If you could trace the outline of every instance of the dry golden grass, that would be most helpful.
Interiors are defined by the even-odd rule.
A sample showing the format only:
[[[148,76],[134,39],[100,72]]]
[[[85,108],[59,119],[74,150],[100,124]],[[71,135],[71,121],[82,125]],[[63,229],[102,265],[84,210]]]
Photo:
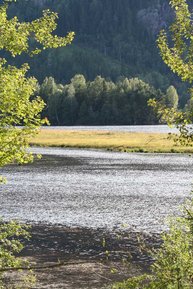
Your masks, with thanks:
[[[34,138],[30,140],[31,145],[42,146],[63,147],[86,148],[108,149],[108,150],[143,152],[193,152],[193,148],[189,147],[184,147],[176,146],[173,140],[168,138],[168,134],[154,133],[135,133],[119,132],[97,131],[75,131],[77,130],[66,131],[62,130],[42,129],[39,135]]]

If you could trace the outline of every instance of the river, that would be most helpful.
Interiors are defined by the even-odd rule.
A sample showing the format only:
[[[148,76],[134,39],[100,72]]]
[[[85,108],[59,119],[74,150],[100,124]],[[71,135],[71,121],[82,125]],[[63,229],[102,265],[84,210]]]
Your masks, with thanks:
[[[184,154],[154,154],[109,152],[92,150],[43,148],[33,148],[33,152],[42,154],[42,159],[24,166],[11,165],[1,169],[0,174],[7,177],[8,182],[5,186],[1,186],[0,214],[5,220],[16,219],[29,222],[39,222],[93,228],[104,228],[109,229],[126,226],[130,229],[139,231],[158,232],[166,228],[165,221],[166,217],[177,213],[179,205],[183,203],[184,198],[189,195],[192,187],[193,158]]]
[[[178,131],[176,128],[167,126],[168,125],[133,125],[125,126],[127,125],[123,126],[44,126],[43,129],[65,130],[84,131],[96,131],[96,130],[116,132],[135,132],[154,133],[178,133]]]

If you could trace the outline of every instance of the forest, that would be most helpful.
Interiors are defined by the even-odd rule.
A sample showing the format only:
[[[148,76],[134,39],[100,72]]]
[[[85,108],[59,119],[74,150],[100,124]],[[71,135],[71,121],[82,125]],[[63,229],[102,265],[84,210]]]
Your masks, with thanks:
[[[98,75],[93,81],[87,81],[83,75],[77,73],[68,84],[57,84],[53,77],[46,78],[38,88],[36,94],[41,95],[41,96],[46,104],[46,106],[43,112],[43,117],[47,117],[52,125],[125,125],[154,124],[158,123],[159,120],[152,108],[148,106],[148,99],[164,99],[167,106],[177,108],[178,104],[178,95],[176,90],[173,86],[169,86],[164,95],[161,91],[156,89],[138,78],[127,79],[129,78],[121,78],[115,82],[105,79]]]
[[[82,74],[90,82],[99,75],[102,77],[116,82],[120,77],[125,78],[138,78],[156,88],[165,91],[171,84],[177,89],[179,96],[179,105],[183,108],[187,101],[188,96],[186,92],[187,84],[182,83],[179,78],[171,73],[167,67],[162,61],[157,47],[156,40],[158,32],[163,28],[167,28],[172,20],[173,14],[171,9],[167,0],[86,0],[82,1],[76,0],[21,0],[10,5],[9,12],[10,17],[16,14],[20,20],[29,21],[41,16],[42,9],[48,9],[56,11],[59,17],[58,22],[57,34],[63,36],[69,31],[75,31],[75,38],[72,44],[64,48],[60,48],[53,50],[49,49],[33,58],[26,55],[20,56],[9,62],[19,65],[24,62],[30,63],[30,75],[34,75],[41,84],[46,77],[53,77],[59,83],[69,83],[72,78],[77,74]],[[133,123],[139,122],[134,120]]]

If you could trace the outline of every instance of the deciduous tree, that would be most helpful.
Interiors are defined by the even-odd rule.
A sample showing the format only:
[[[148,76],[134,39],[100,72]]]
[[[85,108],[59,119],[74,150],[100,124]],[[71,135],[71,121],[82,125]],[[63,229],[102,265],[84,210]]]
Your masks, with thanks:
[[[6,64],[6,59],[0,59],[0,166],[2,166],[14,162],[24,163],[30,161],[33,156],[26,151],[27,150],[29,137],[37,133],[37,128],[43,123],[40,117],[40,113],[44,106],[44,102],[38,97],[32,97],[37,85],[35,78],[27,78],[26,74],[29,68],[27,64],[24,64],[20,69]],[[56,27],[57,14],[47,10],[43,12],[43,16],[40,18],[31,22],[19,22],[18,18],[16,17],[9,19],[7,15],[8,6],[11,1],[7,0],[0,7],[0,49],[10,52],[14,58],[24,52],[33,55],[41,52],[41,49],[62,47],[68,45],[73,40],[74,34],[73,32],[68,33],[65,37],[59,37],[52,34]],[[29,45],[32,38],[35,45],[33,48]],[[18,130],[17,125],[21,125],[24,127],[19,129]]]
[[[192,15],[189,7],[186,0],[171,0],[170,4],[175,14],[175,18],[174,22],[170,25],[169,31],[163,30],[160,33],[158,39],[158,46],[163,60],[173,72],[177,74],[183,81],[188,81],[192,86],[193,78],[193,34]],[[193,139],[192,127],[187,125],[192,123],[192,112],[189,110],[184,111],[186,112],[178,111],[176,106],[169,108],[164,105],[163,101],[159,102],[153,100],[149,102],[154,108],[163,120],[169,124],[173,124],[179,129],[180,133],[180,137],[176,136],[176,140],[183,144],[189,144]],[[190,90],[190,94],[192,98],[193,92],[193,86]]]
[[[20,68],[8,65],[5,58],[0,60],[0,167],[12,163],[25,163],[31,161],[34,157],[27,151],[29,138],[37,133],[38,129],[42,123],[40,115],[45,103],[38,97],[33,96],[37,86],[36,80],[32,77],[28,78],[26,74],[29,68],[27,64],[23,64]],[[33,55],[41,52],[41,49],[62,47],[68,45],[73,40],[74,32],[67,33],[66,37],[59,37],[52,34],[56,27],[57,14],[48,10],[44,11],[42,17],[31,22],[19,22],[18,17],[8,18],[7,12],[10,0],[5,0],[0,6],[0,49],[9,52],[14,57],[24,52]],[[26,228],[13,222],[6,224],[0,223],[0,288],[3,288],[1,272],[7,267],[16,267],[21,265],[21,260],[14,257],[14,254],[20,252],[23,247],[20,241],[20,236],[26,236]],[[33,41],[33,48],[29,45]]]

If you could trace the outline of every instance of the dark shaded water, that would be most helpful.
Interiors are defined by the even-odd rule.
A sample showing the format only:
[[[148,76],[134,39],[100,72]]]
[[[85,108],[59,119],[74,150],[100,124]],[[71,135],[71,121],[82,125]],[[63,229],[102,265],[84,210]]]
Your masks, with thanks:
[[[110,229],[127,224],[129,228],[153,232],[158,232],[166,227],[163,222],[167,216],[176,213],[185,196],[189,195],[191,188],[193,165],[193,158],[187,155],[173,154],[135,154],[107,152],[90,150],[42,148],[38,148],[33,151],[43,154],[43,159],[32,164],[24,166],[12,166],[2,169],[0,173],[8,178],[8,184],[1,187],[0,215],[7,220],[15,218],[20,220],[32,222],[45,222],[70,226],[77,226],[97,228],[97,227]]]

